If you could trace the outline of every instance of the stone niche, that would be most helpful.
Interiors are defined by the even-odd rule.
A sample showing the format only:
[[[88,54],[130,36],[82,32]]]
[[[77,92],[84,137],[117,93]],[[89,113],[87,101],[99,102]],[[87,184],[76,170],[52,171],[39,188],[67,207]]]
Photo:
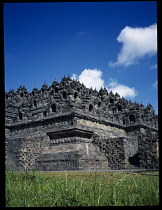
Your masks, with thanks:
[[[125,138],[123,141],[124,150],[125,158],[125,163],[126,167],[132,167],[130,168],[134,167],[132,168],[138,167],[140,166],[139,159],[138,141],[138,139],[136,138]]]

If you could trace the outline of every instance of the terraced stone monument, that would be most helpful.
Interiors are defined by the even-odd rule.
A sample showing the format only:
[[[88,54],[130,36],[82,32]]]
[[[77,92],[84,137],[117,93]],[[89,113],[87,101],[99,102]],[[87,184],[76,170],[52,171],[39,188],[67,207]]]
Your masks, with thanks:
[[[106,88],[102,88],[98,91],[86,87],[78,81],[72,80],[69,76],[63,78],[61,82],[54,81],[50,87],[45,83],[39,91],[36,86],[30,94],[25,87],[20,86],[17,91],[11,90],[5,94],[6,98],[5,102],[6,109],[5,113],[6,119],[5,131],[6,141],[6,167],[18,170],[28,169],[29,170],[53,171],[72,170],[100,170],[137,168],[158,169],[159,155],[158,150],[159,146],[158,135],[158,117],[155,113],[153,107],[149,104],[146,108],[143,104],[133,103],[123,98],[117,93],[108,92]]]

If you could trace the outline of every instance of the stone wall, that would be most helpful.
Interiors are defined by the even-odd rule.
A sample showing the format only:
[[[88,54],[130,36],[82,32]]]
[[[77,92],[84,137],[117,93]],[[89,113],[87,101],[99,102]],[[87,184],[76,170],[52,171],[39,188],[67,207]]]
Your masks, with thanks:
[[[159,167],[159,140],[157,134],[147,133],[149,134],[143,134],[139,135],[138,140],[139,153],[139,157],[140,167],[148,169],[158,169]]]
[[[97,120],[96,121],[85,119],[78,119],[77,121],[77,125],[84,127],[88,127],[92,128],[92,130],[96,133],[98,132],[96,131],[102,130],[102,136],[104,131],[106,135],[108,133],[110,134],[108,135],[112,135],[116,133],[117,133],[118,136],[122,135],[126,135],[126,133],[123,127],[122,129],[122,126],[116,126],[116,124],[109,123],[109,121]]]
[[[16,170],[22,170],[26,169],[28,170],[53,171],[74,170],[106,170],[108,169],[107,165],[107,159],[105,155],[100,152],[99,148],[92,144],[92,140],[80,137],[72,137],[50,140],[48,136],[40,136],[38,137],[28,138],[6,139],[6,162],[7,168],[12,168]]]
[[[20,122],[15,125],[8,125],[7,128],[6,136],[10,135],[13,136],[24,136],[35,133],[39,131],[45,133],[46,133],[46,130],[56,128],[66,128],[66,126],[71,126],[73,123],[71,114],[67,114],[69,113],[65,114],[59,114],[53,118],[54,117],[50,117],[43,119],[37,119],[33,121],[25,122]]]
[[[6,164],[8,168],[13,168],[17,170],[29,169],[31,170],[35,169],[35,161],[37,158],[41,153],[44,147],[48,144],[49,144],[49,137],[47,136],[43,136],[41,137],[26,138],[8,139],[6,141]]]
[[[20,153],[21,141],[23,140],[19,139],[10,139],[6,138],[5,145],[5,152],[6,164],[6,168],[8,169],[12,169],[10,168],[18,170],[19,168],[19,159]]]
[[[41,154],[41,156],[37,158],[36,163],[35,169],[37,170],[44,171],[56,171],[73,170],[79,170],[78,156],[78,152],[76,151],[71,151],[73,152],[69,152],[53,153],[45,153]]]
[[[99,139],[96,138],[93,143],[99,147],[101,152],[105,153],[106,158],[107,156],[108,162],[108,169],[122,169],[126,168],[125,154],[124,147],[124,139],[126,138],[120,137],[119,138],[115,138]]]
[[[55,143],[52,139],[52,145],[48,146],[43,150],[41,155],[37,158],[36,165],[36,169],[39,170],[54,171],[73,170],[96,170],[94,169],[106,170],[108,169],[107,164],[107,159],[105,155],[100,152],[98,147],[96,147],[91,143],[87,141],[89,140],[84,138],[78,137],[73,137],[66,139],[66,138],[57,140],[55,140]],[[72,143],[68,143],[69,140]]]

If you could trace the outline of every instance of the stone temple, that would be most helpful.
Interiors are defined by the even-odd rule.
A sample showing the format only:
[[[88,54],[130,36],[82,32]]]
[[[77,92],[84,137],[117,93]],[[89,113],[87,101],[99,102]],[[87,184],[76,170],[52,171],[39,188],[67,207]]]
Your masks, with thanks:
[[[63,78],[61,82],[54,81],[50,87],[45,83],[39,91],[36,86],[30,94],[24,86],[20,86],[17,91],[11,90],[5,94],[5,113],[6,167],[18,170],[28,169],[29,170],[52,171],[75,170],[104,170],[136,168],[153,169],[158,169],[159,161],[158,119],[158,117],[155,113],[153,108],[150,104],[145,107],[143,104],[129,101],[123,98],[117,93],[108,92],[106,88],[101,88],[99,91],[87,88],[78,81],[72,80],[69,76]]]

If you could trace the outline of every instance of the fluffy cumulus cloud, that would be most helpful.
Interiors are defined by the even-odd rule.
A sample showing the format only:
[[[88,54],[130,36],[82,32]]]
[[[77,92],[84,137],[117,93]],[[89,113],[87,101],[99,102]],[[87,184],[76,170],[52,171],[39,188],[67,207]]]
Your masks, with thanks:
[[[116,91],[121,97],[131,98],[133,98],[138,94],[137,91],[133,88],[131,88],[129,87],[118,83],[117,80],[111,78],[109,84],[108,83],[108,88],[109,92],[111,90],[115,95]]]
[[[122,43],[122,47],[117,57],[117,61],[113,63],[114,62],[109,62],[109,66],[114,66],[121,65],[128,66],[134,64],[136,64],[140,58],[142,58],[147,55],[151,56],[157,53],[157,24],[156,24],[145,27],[137,27],[135,28],[127,26],[122,30],[117,38],[117,41],[121,43]]]
[[[101,70],[93,69],[84,69],[79,76],[75,74],[73,74],[71,78],[77,80],[78,80],[82,83],[88,88],[92,88],[97,90],[99,91],[101,87],[106,87],[110,93],[111,90],[115,95],[116,91],[121,97],[131,98],[133,98],[137,95],[137,91],[133,88],[131,88],[125,85],[121,84],[118,83],[117,80],[113,79],[110,79],[109,83],[106,85],[105,86],[105,82],[102,78],[102,72]]]
[[[72,78],[75,79],[79,80],[82,83],[88,88],[91,88],[91,86],[94,90],[96,87],[96,90],[100,90],[101,87],[104,87],[104,80],[102,78],[102,71],[97,69],[85,69],[85,71],[84,69],[78,77],[76,74],[73,74]]]

